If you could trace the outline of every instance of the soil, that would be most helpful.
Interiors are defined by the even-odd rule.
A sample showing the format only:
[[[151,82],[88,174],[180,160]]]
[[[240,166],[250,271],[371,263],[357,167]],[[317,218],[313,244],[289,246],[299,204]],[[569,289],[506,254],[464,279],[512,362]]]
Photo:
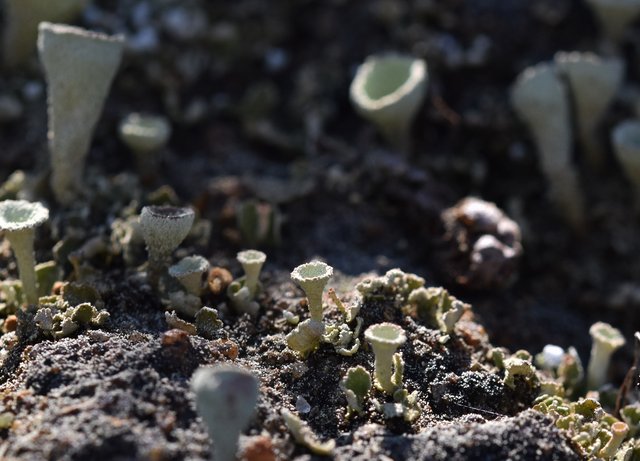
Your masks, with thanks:
[[[321,440],[336,439],[335,459],[581,460],[570,440],[546,417],[529,409],[538,389],[521,379],[511,390],[486,354],[494,346],[539,353],[545,345],[575,346],[586,364],[591,342],[588,331],[594,321],[608,321],[630,339],[640,324],[640,231],[631,188],[608,146],[606,165],[599,171],[588,170],[576,146],[575,159],[587,207],[585,232],[574,233],[546,197],[546,187],[529,134],[509,106],[509,89],[519,72],[564,50],[601,50],[599,27],[585,4],[576,0],[322,1],[93,0],[75,24],[90,30],[125,34],[130,42],[96,130],[86,168],[87,194],[70,208],[58,207],[48,187],[46,85],[37,57],[0,77],[0,94],[16,98],[23,111],[0,124],[0,179],[20,169],[32,178],[26,197],[47,204],[52,219],[38,230],[36,260],[55,260],[65,270],[61,280],[82,282],[96,289],[110,317],[108,324],[53,341],[33,326],[34,307],[18,312],[18,331],[1,336],[0,412],[13,414],[13,425],[0,431],[0,460],[208,460],[209,440],[194,405],[188,381],[196,367],[231,361],[256,373],[262,385],[256,414],[240,443],[246,459],[270,459],[250,455],[252,446],[267,437],[271,457],[302,460],[319,457],[293,440],[279,413],[284,407],[301,416]],[[364,327],[390,319],[404,328],[409,339],[403,349],[406,389],[418,392],[421,416],[410,424],[400,418],[384,419],[370,401],[363,414],[347,417],[346,401],[338,383],[349,368],[359,364],[372,371],[373,352],[364,344],[354,357],[340,356],[326,343],[304,360],[288,349],[284,337],[293,327],[282,318],[285,309],[307,318],[303,294],[288,277],[293,267],[318,257],[336,269],[331,285],[344,302],[357,302],[355,286],[361,280],[397,267],[425,278],[427,286],[442,286],[472,307],[446,343],[440,332],[399,311],[392,298],[362,304]],[[139,242],[124,251],[112,234],[113,221],[136,215],[142,206],[159,203],[193,207],[197,223],[172,260],[196,253],[237,276],[243,275],[235,253],[252,245],[237,224],[238,205],[254,199],[282,219],[281,238],[257,242],[267,254],[257,319],[235,313],[224,295],[205,293],[203,303],[218,309],[224,327],[212,336],[182,335],[167,324],[160,298],[144,281],[145,245]],[[411,155],[396,153],[350,105],[348,88],[357,67],[368,55],[392,51],[424,58],[429,65],[429,93],[413,125]],[[523,253],[508,282],[476,287],[457,283],[459,265],[448,266],[450,252],[467,255],[449,239],[442,213],[468,195],[494,202],[521,227]],[[117,138],[118,123],[131,112],[163,113],[172,121],[172,137],[154,167],[140,172],[129,149]],[[625,83],[637,83],[639,77],[640,31],[631,27],[620,50],[627,64]],[[621,98],[613,103],[597,133],[604,147],[613,125],[634,115],[632,102]],[[609,378],[616,387],[620,385],[633,359],[629,344],[615,354]],[[17,278],[17,267],[5,238],[0,247],[1,279]],[[81,257],[80,271],[66,257],[96,236],[107,249]],[[338,322],[339,312],[327,301],[327,319]],[[300,396],[311,406],[307,413],[295,411]],[[374,399],[391,402],[389,397],[375,390]]]

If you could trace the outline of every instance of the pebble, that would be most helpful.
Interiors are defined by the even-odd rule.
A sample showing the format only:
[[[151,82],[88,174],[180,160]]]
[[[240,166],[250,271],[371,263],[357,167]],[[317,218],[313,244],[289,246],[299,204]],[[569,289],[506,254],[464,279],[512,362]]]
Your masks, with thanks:
[[[564,357],[565,353],[564,349],[556,345],[549,344],[544,346],[542,354],[544,359],[544,364],[548,367],[552,369],[556,368],[560,366]]]
[[[296,410],[301,414],[306,414],[310,412],[311,411],[311,407],[307,400],[303,397],[302,396],[298,396],[296,402],[295,407],[296,405]]]

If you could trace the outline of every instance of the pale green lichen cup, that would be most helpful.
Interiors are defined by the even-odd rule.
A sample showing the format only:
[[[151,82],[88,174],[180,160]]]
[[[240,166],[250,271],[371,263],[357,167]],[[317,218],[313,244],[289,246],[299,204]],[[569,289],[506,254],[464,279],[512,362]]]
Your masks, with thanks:
[[[198,255],[185,257],[176,264],[171,266],[169,269],[169,274],[180,282],[187,292],[196,296],[200,296],[202,290],[203,278],[203,274],[208,270],[210,265],[207,259]]]
[[[369,327],[365,332],[365,339],[371,346],[374,352],[375,358],[374,366],[375,372],[375,378],[377,387],[388,394],[393,394],[397,388],[399,383],[394,382],[393,378],[394,372],[394,355],[397,349],[403,345],[406,341],[406,336],[403,329],[399,326],[393,323],[383,322]]]
[[[311,320],[322,321],[323,317],[322,297],[324,289],[329,280],[333,274],[333,268],[324,262],[317,261],[313,261],[301,265],[295,268],[290,275],[292,279],[301,286],[307,297]]]
[[[28,304],[36,304],[38,300],[35,266],[34,250],[35,228],[49,219],[49,210],[39,203],[33,203],[22,200],[6,200],[0,203],[0,230],[3,230],[11,245],[16,257],[23,289]]]
[[[359,67],[350,88],[350,97],[355,110],[362,116],[374,124],[392,146],[402,152],[407,153],[410,147],[410,130],[412,122],[425,97],[428,83],[428,76],[427,65],[425,61],[411,57],[391,54],[382,56],[370,56]]]
[[[238,253],[237,258],[238,262],[242,265],[245,275],[245,279],[244,284],[248,289],[252,299],[255,298],[257,292],[259,281],[260,272],[266,260],[266,253],[256,250],[246,250]]]
[[[123,142],[134,152],[147,153],[159,150],[166,145],[171,133],[171,127],[168,121],[165,117],[138,113],[131,113],[119,124],[119,135]]]
[[[605,384],[607,380],[607,374],[612,354],[626,342],[624,337],[620,331],[609,324],[602,322],[597,322],[590,327],[589,332],[592,338],[592,347],[589,362],[587,368],[587,386],[589,390],[597,390]]]

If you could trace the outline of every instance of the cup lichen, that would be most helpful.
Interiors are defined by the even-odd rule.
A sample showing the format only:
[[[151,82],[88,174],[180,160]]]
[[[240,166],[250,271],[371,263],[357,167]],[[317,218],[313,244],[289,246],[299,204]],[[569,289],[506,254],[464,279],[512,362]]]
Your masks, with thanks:
[[[237,255],[237,259],[242,266],[245,274],[244,279],[244,285],[249,291],[251,297],[255,298],[258,290],[259,282],[259,277],[262,267],[266,260],[266,254],[257,250],[246,250],[238,253]]]
[[[610,430],[611,436],[609,440],[606,444],[600,451],[598,454],[601,457],[605,459],[609,459],[613,458],[616,454],[620,446],[626,437],[629,432],[629,427],[625,422],[617,421],[610,425]]]
[[[48,91],[49,139],[52,172],[51,187],[58,202],[64,205],[71,205],[82,189],[83,168],[89,149],[94,129],[101,114],[106,97],[120,62],[124,46],[124,39],[120,36],[109,36],[66,25],[44,22],[39,25],[38,46],[40,57],[46,76]]]
[[[640,1],[636,0],[587,0],[587,4],[590,6],[597,18],[603,30],[605,36],[616,43],[621,41],[628,26],[637,18],[640,13]]]
[[[119,129],[119,135],[123,142],[133,151],[144,155],[161,149],[167,142],[171,134],[171,126],[165,117],[146,114],[135,113],[131,113],[120,122]]]
[[[130,148],[134,155],[138,171],[142,176],[146,177],[156,170],[159,158],[160,151],[165,147],[171,135],[171,125],[166,117],[159,115],[155,115],[135,113],[131,113],[121,121],[118,130],[120,139]]]
[[[318,261],[313,261],[296,267],[291,274],[292,279],[301,286],[307,297],[309,310],[311,319],[317,321],[322,322],[323,318],[323,307],[322,299],[324,288],[333,274],[333,268],[324,262]]]
[[[592,338],[592,345],[589,362],[587,368],[587,387],[591,390],[597,390],[606,383],[606,378],[611,356],[615,350],[623,346],[626,342],[624,337],[619,330],[604,322],[597,322],[591,326],[589,332]]]
[[[324,288],[333,274],[333,268],[324,262],[317,261],[313,261],[296,267],[291,274],[291,278],[301,286],[307,297],[307,303],[311,318],[299,323],[294,330],[289,333],[286,337],[287,343],[290,348],[300,353],[303,357],[317,348],[323,338],[325,331],[325,325],[323,321],[323,302],[322,300]]]
[[[191,208],[166,206],[147,206],[142,209],[140,216],[140,228],[149,253],[148,270],[148,279],[153,288],[157,288],[160,276],[166,265],[167,260],[171,254],[185,238],[191,229],[195,216],[194,212]]]
[[[169,275],[176,278],[181,283],[188,293],[197,296],[201,295],[203,283],[203,275],[209,270],[209,263],[207,259],[198,255],[194,255],[183,258],[176,264],[169,267]]]
[[[365,332],[365,338],[372,348],[374,352],[375,358],[374,366],[376,387],[388,394],[392,395],[401,385],[401,373],[398,373],[398,365],[402,362],[395,356],[400,356],[395,351],[406,342],[406,336],[403,329],[394,323],[384,322],[369,327]]]
[[[405,153],[410,149],[410,134],[411,124],[423,101],[426,94],[428,79],[427,63],[423,60],[411,57],[391,54],[383,56],[369,56],[358,69],[350,88],[350,97],[353,105],[358,113],[376,125],[387,141],[394,147]]]
[[[38,293],[35,269],[34,244],[36,227],[48,220],[49,216],[49,210],[39,203],[33,203],[22,200],[5,200],[0,203],[0,228],[5,234],[11,245],[17,260],[22,287],[26,300],[30,304],[36,304],[38,300]]]
[[[207,427],[209,435],[213,442],[211,451],[213,459],[217,461],[235,461],[238,444],[238,439],[242,431],[249,421],[255,409],[259,393],[259,380],[250,372],[237,366],[229,365],[217,365],[213,367],[202,367],[197,369],[193,375],[191,382],[191,387],[195,394],[196,408]]]
[[[584,206],[576,171],[571,162],[572,148],[572,136],[569,95],[567,88],[558,75],[554,65],[543,63],[526,69],[519,75],[511,90],[511,103],[520,119],[524,121],[530,131],[540,157],[541,168],[549,184],[549,196],[563,214],[566,221],[577,231],[584,229]]]
[[[584,155],[590,167],[596,171],[601,169],[605,161],[603,149],[599,144],[596,136],[598,125],[620,86],[624,76],[624,63],[621,59],[616,57],[602,58],[593,53],[569,52],[557,52],[554,58],[555,65],[560,73],[566,78],[571,90],[578,137]]]

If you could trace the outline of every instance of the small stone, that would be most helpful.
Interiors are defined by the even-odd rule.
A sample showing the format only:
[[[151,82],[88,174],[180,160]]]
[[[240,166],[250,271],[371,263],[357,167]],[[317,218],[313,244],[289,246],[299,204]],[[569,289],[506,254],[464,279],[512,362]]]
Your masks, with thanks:
[[[207,284],[211,293],[215,295],[219,295],[226,292],[228,285],[233,281],[233,277],[231,273],[226,269],[221,267],[213,267],[209,272]]]
[[[238,344],[233,341],[226,339],[222,339],[220,340],[212,341],[211,346],[213,353],[217,355],[221,355],[229,359],[233,360],[237,359],[239,352]]]
[[[306,414],[310,412],[311,410],[311,406],[305,398],[301,396],[298,396],[296,402],[295,406],[297,411],[301,414]]]
[[[103,343],[108,341],[110,336],[106,333],[104,331],[98,330],[87,330],[86,335],[91,341],[99,343]]]
[[[177,329],[172,329],[163,333],[161,337],[161,343],[163,347],[175,347],[186,350],[190,343],[189,338],[189,334],[183,330]]]
[[[290,365],[289,370],[291,372],[292,376],[294,379],[298,379],[302,377],[309,369],[309,367],[303,362],[298,361]]]
[[[276,461],[276,457],[274,452],[274,448],[269,436],[262,436],[257,436],[248,438],[244,445],[242,452],[242,461]]]
[[[18,321],[16,315],[8,315],[3,324],[3,328],[2,328],[4,333],[12,332],[16,330]]]

